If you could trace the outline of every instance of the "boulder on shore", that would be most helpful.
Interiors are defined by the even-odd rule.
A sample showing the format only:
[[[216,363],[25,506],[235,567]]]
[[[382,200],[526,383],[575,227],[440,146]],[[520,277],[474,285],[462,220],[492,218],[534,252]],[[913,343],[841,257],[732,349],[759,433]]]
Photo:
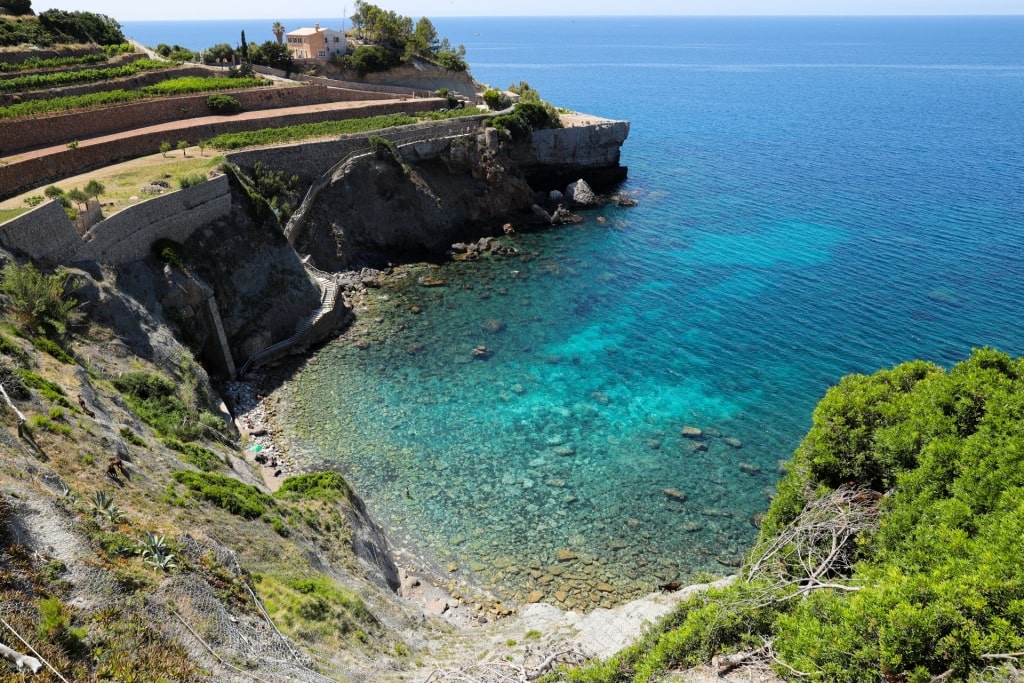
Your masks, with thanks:
[[[587,207],[596,205],[598,202],[597,196],[587,182],[583,179],[578,180],[569,184],[565,193],[565,197],[575,205]]]

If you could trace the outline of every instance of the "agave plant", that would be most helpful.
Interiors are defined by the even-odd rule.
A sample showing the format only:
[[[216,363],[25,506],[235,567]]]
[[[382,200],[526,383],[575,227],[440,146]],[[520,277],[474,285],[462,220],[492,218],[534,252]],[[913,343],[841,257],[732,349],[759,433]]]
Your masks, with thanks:
[[[155,570],[160,570],[167,572],[177,568],[178,564],[174,553],[165,553],[158,551],[153,551],[147,550],[143,555],[143,563],[151,567]]]
[[[124,513],[115,505],[112,497],[108,495],[105,491],[101,490],[95,492],[88,504],[94,515],[103,516],[111,522],[116,524],[123,519]]]
[[[145,536],[139,543],[139,552],[144,558],[147,554],[158,553],[166,553],[168,548],[165,535],[158,535],[152,532],[147,532]]]

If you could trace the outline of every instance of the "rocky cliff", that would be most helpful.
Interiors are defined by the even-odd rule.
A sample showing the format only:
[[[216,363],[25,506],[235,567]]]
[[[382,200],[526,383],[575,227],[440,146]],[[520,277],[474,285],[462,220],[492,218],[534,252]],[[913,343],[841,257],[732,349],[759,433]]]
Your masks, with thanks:
[[[338,169],[316,199],[293,243],[300,252],[310,254],[320,267],[340,269],[391,258],[397,254],[444,252],[452,243],[498,233],[507,219],[522,226],[537,222],[530,210],[536,199],[554,189],[563,190],[569,182],[582,178],[600,190],[608,190],[624,177],[626,170],[619,165],[620,148],[628,134],[628,122],[596,120],[563,128],[537,131],[516,141],[502,137],[492,128],[471,134],[437,140],[427,139],[398,147],[394,156],[362,157]]]

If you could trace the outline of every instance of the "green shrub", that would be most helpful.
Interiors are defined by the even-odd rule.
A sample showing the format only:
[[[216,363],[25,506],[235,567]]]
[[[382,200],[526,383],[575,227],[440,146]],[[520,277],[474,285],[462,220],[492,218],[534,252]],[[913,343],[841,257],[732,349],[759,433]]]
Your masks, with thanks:
[[[197,438],[203,429],[198,423],[198,414],[192,410],[177,396],[175,384],[165,378],[145,372],[126,373],[112,382],[115,388],[124,395],[129,405],[136,414],[162,436],[188,441]]]
[[[495,111],[504,110],[511,106],[511,100],[506,93],[493,89],[488,89],[483,95],[484,102],[491,110]]]
[[[161,238],[152,243],[151,250],[159,262],[170,265],[181,270],[185,269],[182,253],[183,247],[180,243],[168,238]]]
[[[65,436],[71,436],[73,430],[67,425],[61,424],[54,422],[49,418],[39,414],[30,416],[24,426],[31,432],[34,432],[42,430]]]
[[[383,47],[376,45],[362,45],[355,48],[352,54],[345,57],[344,62],[346,67],[355,71],[360,78],[369,73],[386,71],[400,64],[401,60],[399,56]]]
[[[45,337],[37,337],[33,339],[33,347],[53,357],[59,361],[66,364],[75,364],[75,359],[71,356],[55,342]]]
[[[370,135],[368,140],[371,151],[376,159],[388,162],[397,166],[401,166],[402,162],[397,148],[393,142],[384,137],[375,135]]]
[[[9,339],[6,335],[0,333],[0,354],[8,356],[15,359],[21,365],[26,365],[30,363],[31,358],[30,354],[23,349],[17,344]]]
[[[67,399],[63,388],[59,385],[38,375],[26,369],[20,368],[15,371],[21,380],[25,387],[37,390],[44,398],[67,408],[72,408],[71,402]]]
[[[920,360],[867,376],[848,376],[828,392],[814,411],[812,427],[796,451],[762,527],[758,549],[783,537],[785,543],[769,563],[748,564],[736,586],[691,599],[640,642],[609,661],[570,675],[572,681],[646,681],[664,669],[707,661],[716,653],[755,648],[767,638],[782,663],[780,673],[804,672],[801,678],[829,682],[977,680],[994,656],[1024,651],[1024,563],[1020,562],[1024,523],[1024,360],[982,348],[948,371]],[[782,533],[800,522],[805,504],[845,490],[854,492],[849,502],[815,524],[826,532],[819,541],[825,551],[836,547],[829,529],[841,528],[856,504],[878,511],[878,526],[862,529],[849,549],[853,563],[821,568],[827,586],[817,586],[784,563],[798,552],[809,560],[810,541]]]
[[[182,460],[191,465],[204,472],[212,472],[223,468],[223,461],[217,454],[203,447],[190,443],[185,443],[172,439],[164,439],[163,442],[166,446],[182,454]]]
[[[42,334],[57,336],[66,334],[70,326],[78,322],[82,317],[77,308],[77,301],[65,293],[75,282],[68,271],[60,269],[50,275],[41,274],[30,262],[22,266],[12,262],[3,268],[1,290],[6,296],[6,308],[13,323],[33,335]]]
[[[124,441],[130,444],[141,447],[148,447],[147,442],[139,436],[131,429],[128,427],[120,427],[119,434]]]
[[[173,478],[201,498],[233,514],[249,519],[259,518],[275,506],[274,500],[254,487],[223,475],[212,473],[183,470],[174,473]]]
[[[215,113],[222,114],[234,113],[241,110],[240,102],[235,98],[228,95],[220,94],[211,94],[206,101],[208,108]]]
[[[186,189],[206,182],[207,178],[204,174],[198,173],[194,173],[186,176],[179,176],[177,180],[179,189]]]
[[[352,494],[352,489],[342,475],[335,471],[325,471],[292,476],[284,480],[276,495],[282,497],[325,500],[332,501],[340,499],[349,500]]]

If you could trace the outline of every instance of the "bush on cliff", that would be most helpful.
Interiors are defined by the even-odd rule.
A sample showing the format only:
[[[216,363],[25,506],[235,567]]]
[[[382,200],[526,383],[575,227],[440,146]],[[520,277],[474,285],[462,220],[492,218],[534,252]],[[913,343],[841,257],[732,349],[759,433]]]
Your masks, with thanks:
[[[882,679],[895,681],[974,680],[984,670],[997,669],[992,680],[1018,669],[1024,645],[1024,382],[1024,360],[984,348],[948,371],[920,360],[869,376],[851,375],[830,390],[816,408],[811,429],[795,453],[763,525],[761,535],[736,585],[688,600],[656,630],[606,664],[563,675],[575,681],[649,680],[658,671],[708,660],[712,654],[748,649],[774,661],[781,676],[803,680],[853,682]],[[856,514],[871,520],[854,534],[839,534]],[[817,536],[797,533],[808,516],[815,509]],[[826,558],[837,547],[843,562],[803,565],[810,558]]]
[[[3,305],[7,315],[13,324],[32,335],[43,334],[56,337],[64,336],[70,327],[81,320],[83,314],[77,308],[77,301],[68,295],[68,290],[75,285],[69,272],[61,269],[49,275],[42,274],[30,262],[22,266],[12,262],[3,268],[0,290],[4,294]]]
[[[503,110],[511,106],[511,99],[506,93],[493,89],[489,89],[483,94],[483,98],[486,105],[493,111]]]
[[[517,103],[514,108],[512,113],[498,116],[490,120],[489,125],[506,133],[509,137],[516,138],[526,135],[532,131],[559,127],[560,123],[557,118],[557,114],[553,114],[541,103]]]
[[[343,60],[343,65],[347,68],[354,70],[360,78],[369,73],[386,71],[402,63],[399,56],[383,47],[375,45],[364,45],[356,48],[351,55],[346,56]]]

